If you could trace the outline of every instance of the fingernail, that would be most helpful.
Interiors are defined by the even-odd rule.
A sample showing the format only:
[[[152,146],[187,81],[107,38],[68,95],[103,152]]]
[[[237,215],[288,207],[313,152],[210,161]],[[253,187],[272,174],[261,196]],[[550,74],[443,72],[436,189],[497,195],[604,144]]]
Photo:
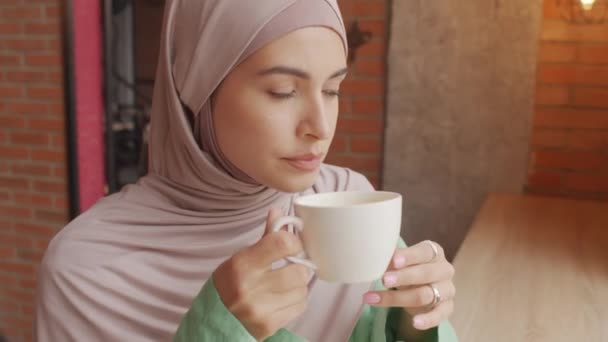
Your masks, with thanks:
[[[387,273],[384,277],[384,284],[388,287],[390,287],[396,284],[397,280],[397,278],[395,274]]]
[[[421,330],[422,329],[425,327],[425,321],[423,319],[419,318],[415,318],[414,321],[414,325],[416,328]]]
[[[395,267],[400,268],[405,266],[406,262],[405,257],[401,256],[394,258],[394,263]]]
[[[378,294],[374,293],[369,293],[364,296],[364,302],[368,304],[374,304],[379,303],[381,298],[380,297]]]

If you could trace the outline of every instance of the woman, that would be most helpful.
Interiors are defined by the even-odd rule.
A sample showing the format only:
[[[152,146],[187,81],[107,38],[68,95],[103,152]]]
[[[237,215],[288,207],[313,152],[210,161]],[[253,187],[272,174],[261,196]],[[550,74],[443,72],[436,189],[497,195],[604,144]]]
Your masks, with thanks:
[[[286,232],[265,234],[266,227],[279,215],[291,213],[293,198],[308,193],[350,190],[372,191],[364,177],[350,170],[321,164],[334,135],[338,111],[338,90],[346,72],[346,41],[344,27],[335,1],[317,0],[173,0],[167,1],[152,113],[149,174],[136,184],[106,198],[64,228],[49,247],[41,267],[36,337],[40,341],[225,341],[257,340],[288,341],[383,341],[398,338],[454,341],[448,324],[434,328],[451,313],[454,291],[451,279],[454,271],[436,244],[429,242],[398,250],[382,282],[395,291],[370,291],[370,284],[348,285],[327,283],[310,277],[302,265],[276,265],[277,261],[303,250],[298,238]],[[381,281],[374,288],[383,289]]]

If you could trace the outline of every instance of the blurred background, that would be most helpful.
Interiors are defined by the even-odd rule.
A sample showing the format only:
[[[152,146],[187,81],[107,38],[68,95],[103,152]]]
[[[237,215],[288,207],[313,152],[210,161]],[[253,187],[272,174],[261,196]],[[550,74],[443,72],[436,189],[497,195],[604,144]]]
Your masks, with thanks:
[[[403,237],[410,244],[429,238],[442,243],[450,260],[454,257],[489,192],[505,192],[600,201],[608,201],[608,7],[605,0],[499,0],[435,1],[339,0],[349,30],[351,72],[343,86],[338,130],[328,162],[363,172],[375,186],[405,194]],[[0,0],[0,330],[12,341],[32,341],[37,266],[52,236],[69,221],[101,197],[135,181],[146,172],[146,132],[151,104],[164,0]]]

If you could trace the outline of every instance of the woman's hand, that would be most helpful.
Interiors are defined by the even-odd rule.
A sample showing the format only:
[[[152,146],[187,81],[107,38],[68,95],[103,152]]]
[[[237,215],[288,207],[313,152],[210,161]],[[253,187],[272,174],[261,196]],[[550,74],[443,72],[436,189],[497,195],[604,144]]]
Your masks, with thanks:
[[[387,271],[383,278],[384,286],[395,291],[376,291],[367,293],[364,298],[366,303],[377,306],[396,307],[403,307],[409,316],[408,319],[412,325],[412,316],[414,327],[419,330],[426,330],[437,326],[451,315],[454,305],[455,287],[452,281],[455,271],[453,266],[446,260],[443,249],[436,242],[424,241],[411,247],[398,249],[395,253]]]
[[[262,340],[273,335],[302,313],[306,309],[308,292],[307,286],[310,276],[308,267],[298,264],[292,264],[276,270],[271,269],[272,263],[288,256],[296,255],[302,251],[301,241],[294,235],[283,231],[273,233],[268,233],[254,245],[241,251],[218,267],[213,276],[215,286],[224,304],[252,335],[258,340]],[[274,209],[269,212],[266,231],[269,232],[271,224],[281,213]]]

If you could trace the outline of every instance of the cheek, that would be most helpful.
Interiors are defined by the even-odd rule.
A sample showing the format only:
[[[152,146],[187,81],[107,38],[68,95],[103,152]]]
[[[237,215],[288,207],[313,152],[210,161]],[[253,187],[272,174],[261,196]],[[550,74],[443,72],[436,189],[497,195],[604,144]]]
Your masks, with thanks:
[[[284,119],[287,118],[271,106],[265,105],[259,98],[243,97],[243,100],[236,100],[229,103],[225,102],[221,111],[216,112],[216,135],[222,152],[234,163],[241,163],[253,160],[252,152],[254,156],[272,152],[288,144],[289,123]]]

